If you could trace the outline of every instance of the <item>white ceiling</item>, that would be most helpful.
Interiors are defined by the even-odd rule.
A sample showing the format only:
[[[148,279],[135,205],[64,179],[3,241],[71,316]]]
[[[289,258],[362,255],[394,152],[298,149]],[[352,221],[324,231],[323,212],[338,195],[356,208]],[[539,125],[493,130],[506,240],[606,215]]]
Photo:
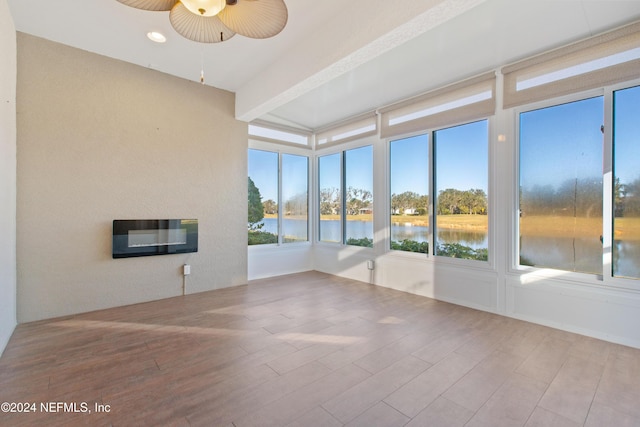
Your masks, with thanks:
[[[314,129],[497,67],[504,64],[640,19],[640,0],[349,0],[286,0],[289,16],[286,28],[275,37],[263,41],[237,36],[220,44],[200,44],[183,39],[171,28],[167,12],[148,12],[127,7],[114,0],[7,0],[17,30],[88,51],[129,62],[198,82],[203,63],[206,84],[236,93],[236,117],[247,122],[258,118],[308,129]],[[164,44],[154,44],[145,37],[150,30],[163,32],[169,40]]]

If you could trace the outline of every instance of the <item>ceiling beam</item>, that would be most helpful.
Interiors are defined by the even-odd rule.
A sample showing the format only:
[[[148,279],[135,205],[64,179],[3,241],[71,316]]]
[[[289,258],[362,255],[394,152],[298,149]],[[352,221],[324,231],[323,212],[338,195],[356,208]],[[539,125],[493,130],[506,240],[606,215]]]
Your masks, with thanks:
[[[324,27],[303,40],[299,40],[290,50],[236,92],[236,119],[249,122],[281,106],[384,53],[477,6],[486,0],[424,0],[398,3],[385,0],[353,0],[344,4],[343,10],[337,10],[335,18]],[[359,16],[357,21],[353,22],[353,16]]]

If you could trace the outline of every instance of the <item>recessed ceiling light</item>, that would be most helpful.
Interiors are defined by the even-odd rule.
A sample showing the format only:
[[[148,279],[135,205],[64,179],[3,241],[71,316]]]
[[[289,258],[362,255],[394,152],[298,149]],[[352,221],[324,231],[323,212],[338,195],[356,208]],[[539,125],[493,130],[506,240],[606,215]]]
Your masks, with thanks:
[[[154,31],[152,31],[147,33],[147,37],[151,40],[158,43],[162,43],[166,42],[166,37],[162,34],[158,32]]]

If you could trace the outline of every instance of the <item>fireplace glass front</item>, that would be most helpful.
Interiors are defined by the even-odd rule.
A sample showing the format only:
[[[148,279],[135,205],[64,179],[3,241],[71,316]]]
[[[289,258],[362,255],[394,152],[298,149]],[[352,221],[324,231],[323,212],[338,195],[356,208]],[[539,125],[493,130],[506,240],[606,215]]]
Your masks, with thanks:
[[[198,244],[198,219],[169,219],[167,220],[113,220],[113,258],[120,258],[197,252]]]

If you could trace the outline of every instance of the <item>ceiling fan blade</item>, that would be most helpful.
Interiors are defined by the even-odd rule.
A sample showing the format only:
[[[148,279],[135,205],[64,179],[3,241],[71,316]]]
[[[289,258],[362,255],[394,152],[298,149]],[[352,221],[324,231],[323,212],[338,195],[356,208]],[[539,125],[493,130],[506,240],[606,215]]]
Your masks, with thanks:
[[[223,24],[221,20],[216,16],[209,17],[196,15],[190,12],[182,3],[178,2],[171,10],[169,18],[172,26],[182,36],[190,40],[203,43],[215,43],[228,40],[236,34]]]
[[[272,37],[276,35],[285,27],[288,17],[288,13],[287,8],[283,0],[261,0],[257,1],[241,0],[237,0],[237,4],[229,4],[217,15],[224,24],[232,30],[237,33],[247,37],[259,39]]]
[[[116,0],[119,2],[128,6],[139,9],[151,11],[170,11],[179,0]]]

